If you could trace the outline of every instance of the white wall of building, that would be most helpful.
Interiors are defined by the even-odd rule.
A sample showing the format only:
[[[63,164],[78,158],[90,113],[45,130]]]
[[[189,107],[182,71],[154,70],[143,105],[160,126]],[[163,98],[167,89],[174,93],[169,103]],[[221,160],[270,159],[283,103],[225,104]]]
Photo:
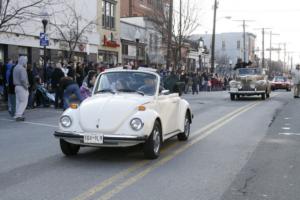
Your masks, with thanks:
[[[64,0],[63,3],[58,4],[49,6],[45,9],[38,11],[41,15],[46,11],[49,15],[48,19],[50,23],[47,28],[48,33],[50,38],[50,44],[49,49],[61,49],[62,46],[59,41],[60,38],[56,32],[55,28],[50,24],[54,22],[54,17],[57,24],[62,24],[63,16],[69,13],[64,13],[67,11],[66,7],[67,3],[70,6],[75,7],[76,10],[82,17],[85,21],[97,20],[97,0]],[[33,17],[26,23],[22,25],[22,29],[16,28],[10,33],[0,33],[0,43],[5,44],[22,46],[33,47],[40,47],[39,38],[40,32],[43,32],[42,17]],[[100,42],[100,38],[95,25],[92,31],[85,34],[84,36],[88,39],[87,43],[88,43],[90,53],[97,53]],[[18,0],[13,3],[20,4],[25,0]],[[76,48],[76,51],[79,51],[79,48]],[[55,12],[55,15],[52,13]]]

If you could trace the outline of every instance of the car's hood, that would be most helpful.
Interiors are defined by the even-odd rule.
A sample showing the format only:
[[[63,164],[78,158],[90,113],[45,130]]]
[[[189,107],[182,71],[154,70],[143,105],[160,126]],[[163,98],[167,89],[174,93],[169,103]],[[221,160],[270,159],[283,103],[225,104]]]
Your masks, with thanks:
[[[124,122],[126,120],[136,112],[138,106],[149,102],[153,99],[152,97],[142,96],[130,94],[118,95],[109,95],[111,94],[106,95],[102,94],[103,95],[96,95],[86,100],[80,105],[79,109],[79,115],[80,125],[83,131],[88,132],[114,133]]]
[[[238,81],[245,82],[249,82],[261,80],[264,80],[264,76],[260,75],[243,75],[239,76],[235,79]]]

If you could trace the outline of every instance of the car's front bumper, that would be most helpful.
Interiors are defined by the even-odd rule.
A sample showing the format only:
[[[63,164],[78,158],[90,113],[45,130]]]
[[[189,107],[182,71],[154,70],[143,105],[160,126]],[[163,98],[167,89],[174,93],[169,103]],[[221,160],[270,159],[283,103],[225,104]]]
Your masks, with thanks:
[[[133,146],[138,144],[143,143],[147,140],[148,136],[142,136],[126,135],[122,135],[104,134],[103,137],[103,144],[88,144],[84,143],[84,133],[76,133],[70,132],[56,131],[54,134],[55,137],[58,138],[66,140],[66,141],[71,143],[80,145],[85,146],[105,147],[120,147]]]
[[[261,95],[267,93],[264,91],[231,91],[228,93],[236,95],[249,95],[247,96],[254,95]]]

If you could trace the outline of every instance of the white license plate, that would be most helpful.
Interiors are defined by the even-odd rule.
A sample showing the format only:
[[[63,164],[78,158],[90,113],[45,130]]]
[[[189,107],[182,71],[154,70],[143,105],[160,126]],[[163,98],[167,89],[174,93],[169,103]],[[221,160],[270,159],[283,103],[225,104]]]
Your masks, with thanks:
[[[236,88],[230,88],[230,92],[238,92],[238,89]]]
[[[103,134],[91,134],[87,135],[84,135],[84,143],[91,144],[103,144]]]

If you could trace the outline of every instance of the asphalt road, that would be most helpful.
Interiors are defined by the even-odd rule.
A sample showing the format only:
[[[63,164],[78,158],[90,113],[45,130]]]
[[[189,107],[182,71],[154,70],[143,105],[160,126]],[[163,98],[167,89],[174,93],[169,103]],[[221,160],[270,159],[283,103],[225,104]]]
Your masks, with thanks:
[[[196,200],[272,199],[299,199],[300,167],[300,133],[299,112],[300,100],[292,98],[292,93],[282,92],[273,93],[271,99],[262,102],[259,98],[247,98],[243,100],[231,102],[226,92],[214,92],[212,93],[202,93],[197,96],[188,95],[184,97],[191,103],[195,117],[192,126],[192,134],[189,142],[178,142],[176,138],[170,140],[164,145],[161,157],[155,161],[144,160],[143,154],[140,147],[128,148],[109,148],[99,149],[87,148],[81,149],[79,155],[69,158],[62,155],[58,142],[53,136],[61,112],[53,109],[39,109],[27,111],[26,116],[27,121],[23,123],[14,122],[5,111],[0,113],[0,200],[49,200],[124,199],[153,199]]]

